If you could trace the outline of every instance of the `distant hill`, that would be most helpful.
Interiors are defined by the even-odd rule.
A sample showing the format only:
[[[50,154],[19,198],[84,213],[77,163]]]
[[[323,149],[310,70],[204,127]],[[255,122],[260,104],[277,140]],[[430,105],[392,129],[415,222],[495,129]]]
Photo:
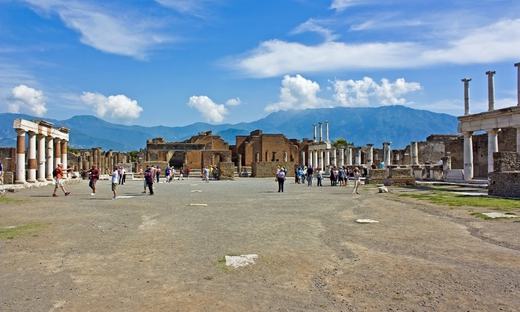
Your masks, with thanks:
[[[100,147],[104,150],[124,151],[137,150],[146,147],[146,140],[162,136],[167,141],[182,141],[203,131],[213,131],[214,135],[219,135],[231,145],[236,144],[236,135],[246,135],[254,130],[261,129],[263,133],[282,134],[291,139],[313,138],[313,124],[329,120],[329,140],[343,138],[357,146],[371,143],[378,147],[382,146],[382,142],[391,142],[394,149],[403,148],[412,141],[424,141],[430,134],[457,134],[458,119],[454,116],[415,109],[402,106],[384,106],[375,108],[352,108],[342,107],[319,109],[296,110],[275,112],[262,119],[248,123],[212,125],[207,123],[197,123],[180,127],[155,126],[151,127],[121,125],[107,122],[93,116],[76,116],[62,121],[46,118],[40,118],[22,114],[0,113],[0,146],[11,147],[16,146],[16,133],[12,127],[14,119],[21,118],[29,120],[42,119],[53,122],[55,126],[64,126],[70,128],[70,146],[78,149]],[[323,139],[325,139],[325,128],[323,124]]]

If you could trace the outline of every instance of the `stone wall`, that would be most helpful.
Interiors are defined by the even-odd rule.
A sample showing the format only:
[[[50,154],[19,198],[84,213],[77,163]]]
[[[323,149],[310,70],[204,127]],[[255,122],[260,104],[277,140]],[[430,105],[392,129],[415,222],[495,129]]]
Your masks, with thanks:
[[[277,170],[278,166],[287,168],[287,172],[286,177],[290,177],[294,176],[294,170],[295,162],[255,162],[252,166],[252,177],[275,177]]]
[[[388,175],[387,169],[368,169],[368,172],[369,178],[365,180],[366,183],[375,184],[384,184],[384,181],[387,179]]]
[[[221,162],[218,164],[219,170],[219,179],[222,180],[234,180],[235,171],[235,167],[233,163],[231,162]]]
[[[520,172],[493,172],[489,173],[489,178],[488,195],[504,197],[509,197],[520,198]]]
[[[0,159],[2,163],[4,169],[3,170],[7,172],[14,172],[15,170],[16,152],[16,148],[14,147],[1,147],[0,150]]]
[[[493,152],[494,166],[494,171],[497,172],[520,171],[520,154],[515,152]]]

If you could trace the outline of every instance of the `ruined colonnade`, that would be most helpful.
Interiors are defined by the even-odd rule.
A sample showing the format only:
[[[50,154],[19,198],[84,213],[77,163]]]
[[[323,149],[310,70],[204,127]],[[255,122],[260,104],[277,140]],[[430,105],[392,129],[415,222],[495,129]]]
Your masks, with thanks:
[[[69,129],[64,127],[53,128],[53,123],[41,120],[29,121],[21,119],[14,119],[13,127],[17,133],[16,163],[15,184],[33,183],[37,182],[52,181],[52,172],[57,164],[62,163],[65,169],[67,166],[67,143],[69,140]],[[26,176],[26,133],[28,137],[27,161],[28,167]]]

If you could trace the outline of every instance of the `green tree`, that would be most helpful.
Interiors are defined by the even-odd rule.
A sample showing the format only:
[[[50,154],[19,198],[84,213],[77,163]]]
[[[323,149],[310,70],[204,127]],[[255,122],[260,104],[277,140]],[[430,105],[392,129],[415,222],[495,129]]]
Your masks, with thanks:
[[[136,162],[137,160],[138,151],[137,150],[133,150],[133,151],[126,152],[131,156],[131,162]]]
[[[332,146],[336,147],[340,147],[353,146],[354,144],[353,142],[349,142],[347,141],[343,138],[338,138],[340,139],[334,140],[331,142]]]
[[[67,146],[67,152],[70,152],[76,154],[77,156],[80,152],[79,150],[69,146]]]

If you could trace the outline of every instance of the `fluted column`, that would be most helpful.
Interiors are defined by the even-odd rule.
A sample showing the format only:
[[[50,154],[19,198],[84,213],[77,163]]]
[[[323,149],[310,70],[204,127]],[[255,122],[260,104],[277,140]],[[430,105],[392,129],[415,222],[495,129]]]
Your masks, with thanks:
[[[329,142],[329,123],[327,119],[325,122],[326,139],[326,140],[324,141]]]
[[[38,143],[38,147],[37,152],[38,156],[37,158],[38,164],[37,177],[37,181],[42,182],[46,181],[45,170],[46,159],[45,157],[46,145],[45,136],[41,135],[37,136]]]
[[[57,165],[61,163],[61,139],[57,138],[55,138],[54,141],[54,161],[55,165]]]
[[[362,152],[361,148],[357,148],[356,152],[355,153],[355,165],[357,166],[361,166],[362,153],[360,152]]]
[[[391,150],[390,146],[391,142],[383,142],[384,161],[385,167],[387,167],[391,165]]]
[[[348,166],[352,166],[352,162],[353,150],[352,146],[348,146],[346,150],[346,165]]]
[[[29,142],[28,151],[27,153],[28,163],[27,182],[34,183],[36,182],[36,171],[37,167],[36,152],[36,133],[35,133],[31,131],[28,132]]]
[[[320,122],[318,123],[319,127],[319,142],[322,142],[322,122]]]
[[[68,163],[67,146],[67,142],[66,140],[62,140],[61,143],[61,162],[63,166],[64,169],[67,169],[68,167]]]
[[[318,157],[318,163],[320,168],[324,169],[324,164],[323,157],[324,159],[323,153],[322,149],[321,151],[320,149],[317,153]]]
[[[300,156],[300,162],[303,167],[306,164],[305,153],[304,151],[301,151]]]
[[[316,142],[316,124],[313,124],[313,142]]]
[[[488,140],[488,173],[494,171],[493,157],[493,153],[498,151],[498,129],[490,129],[492,130],[487,130]]]
[[[464,135],[464,179],[467,180],[472,180],[473,178],[473,157],[472,136],[473,132],[465,132]]]
[[[329,150],[325,150],[325,155],[324,159],[325,157],[324,162],[326,163],[324,163],[326,167],[330,166],[330,152]]]
[[[54,152],[54,139],[51,137],[47,137],[45,138],[46,142],[46,169],[47,167],[46,174],[46,178],[49,182],[53,180],[52,174],[54,167],[54,156],[53,158]]]
[[[497,72],[493,71],[487,71],[486,74],[488,77],[488,111],[493,111],[494,109],[494,74]]]
[[[344,166],[345,162],[344,164],[344,156],[345,150],[344,148],[340,148],[339,151],[339,166]]]
[[[26,182],[25,177],[25,131],[21,129],[16,129],[17,135],[17,151],[16,166],[16,170],[15,183],[18,184],[23,184]]]
[[[419,165],[418,156],[418,146],[417,142],[411,142],[411,147],[410,145],[411,151],[411,165]]]
[[[519,63],[515,63],[514,66],[517,67],[517,106],[520,106],[520,61]]]
[[[313,164],[314,168],[319,167],[318,158],[318,151],[313,151],[312,155],[313,159]]]
[[[465,108],[464,115],[468,115],[470,114],[469,95],[469,83],[471,80],[471,78],[464,78],[460,80],[464,83],[464,102]]]
[[[367,159],[366,163],[368,168],[370,168],[373,162],[373,145],[375,144],[367,144]]]
[[[332,165],[337,166],[337,154],[336,156],[337,150],[335,149],[331,149],[331,161]]]

